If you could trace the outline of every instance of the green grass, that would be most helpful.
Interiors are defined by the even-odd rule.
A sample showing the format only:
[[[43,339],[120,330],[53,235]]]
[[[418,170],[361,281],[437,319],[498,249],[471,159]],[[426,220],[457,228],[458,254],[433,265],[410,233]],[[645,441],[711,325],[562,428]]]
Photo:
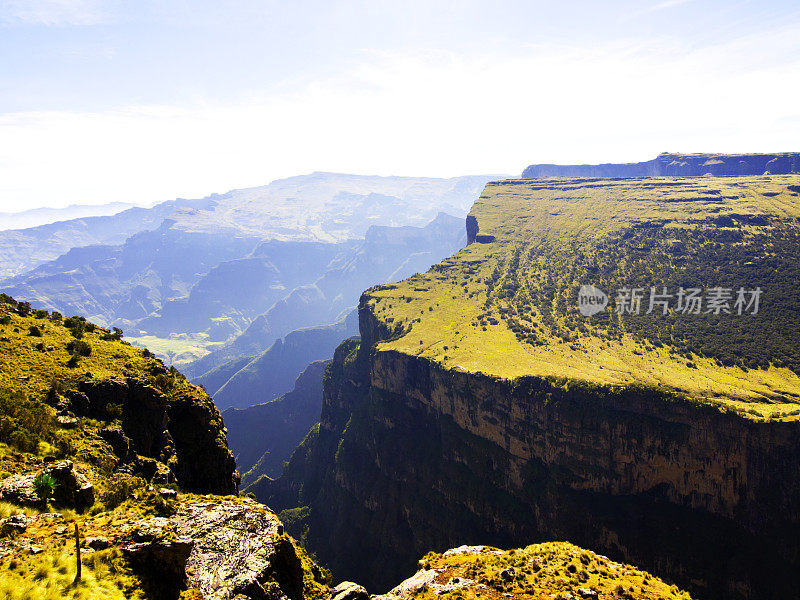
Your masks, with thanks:
[[[474,243],[426,272],[400,283],[375,287],[365,295],[366,305],[384,327],[397,333],[377,348],[422,356],[452,368],[507,378],[531,375],[585,380],[615,387],[638,383],[678,391],[700,400],[727,406],[750,418],[795,419],[800,415],[800,294],[800,196],[788,187],[800,184],[800,176],[519,180],[490,183],[470,213],[478,222],[480,235],[494,238],[490,243]],[[715,315],[619,316],[610,311],[587,319],[577,311],[577,291],[581,284],[594,284],[613,295],[619,286],[637,286],[762,287],[765,291],[759,316]]]

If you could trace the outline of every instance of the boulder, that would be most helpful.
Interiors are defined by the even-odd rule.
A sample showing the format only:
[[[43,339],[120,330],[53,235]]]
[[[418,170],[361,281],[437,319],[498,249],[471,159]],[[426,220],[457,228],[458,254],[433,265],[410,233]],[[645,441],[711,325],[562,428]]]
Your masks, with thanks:
[[[95,550],[102,550],[107,548],[111,545],[107,538],[100,536],[97,537],[87,537],[84,542],[86,546]]]
[[[158,493],[161,497],[169,499],[172,498],[172,499],[177,498],[177,491],[167,488],[159,488]]]
[[[303,572],[300,559],[290,539],[278,534],[279,519],[264,506],[253,502],[218,501],[214,502],[201,502],[182,505],[175,517],[177,536],[194,539],[195,544],[187,563],[188,585],[200,590],[206,600],[223,600],[240,595],[254,599],[286,597],[299,600],[303,594]]]
[[[369,600],[370,597],[367,591],[364,587],[353,582],[345,581],[339,584],[331,590],[331,594],[332,600]]]
[[[52,476],[56,482],[55,497],[58,502],[77,508],[83,508],[91,506],[94,502],[94,487],[85,476],[74,469],[72,461],[64,460],[53,464],[45,468],[44,472]]]
[[[0,481],[0,500],[23,506],[33,506],[39,504],[41,501],[35,490],[33,474],[14,474]]]
[[[14,515],[0,521],[0,535],[6,536],[25,532],[31,520],[32,519],[22,514]]]
[[[132,451],[131,446],[131,439],[125,434],[121,428],[117,427],[106,427],[99,430],[98,435],[112,447],[114,453],[118,458],[120,462],[127,462],[136,457]]]
[[[57,422],[59,426],[65,429],[74,429],[78,424],[77,418],[66,415],[58,415],[57,418]]]

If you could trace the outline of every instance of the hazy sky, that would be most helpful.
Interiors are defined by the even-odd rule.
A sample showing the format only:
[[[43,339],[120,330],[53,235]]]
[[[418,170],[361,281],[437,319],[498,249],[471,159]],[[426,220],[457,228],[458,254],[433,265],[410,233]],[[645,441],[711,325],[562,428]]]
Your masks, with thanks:
[[[368,174],[446,176],[485,173],[520,173],[528,163],[631,161],[648,159],[663,151],[800,151],[800,5],[796,2],[672,0],[581,2],[399,0],[395,1],[213,0],[0,0],[0,211],[116,201],[147,203],[179,197],[198,197],[317,170]]]

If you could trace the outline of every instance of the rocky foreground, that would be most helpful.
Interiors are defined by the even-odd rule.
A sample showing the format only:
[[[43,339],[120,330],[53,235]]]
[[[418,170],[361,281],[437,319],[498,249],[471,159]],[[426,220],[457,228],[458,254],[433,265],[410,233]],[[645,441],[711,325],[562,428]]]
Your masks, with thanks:
[[[12,589],[26,598],[49,597],[56,591],[67,597],[82,597],[79,592],[90,592],[89,597],[170,598],[217,600],[295,600],[321,598],[336,600],[369,600],[367,589],[349,581],[330,588],[330,573],[316,565],[284,530],[283,524],[269,508],[248,498],[179,495],[168,489],[146,491],[163,499],[162,517],[142,514],[135,499],[113,511],[75,519],[73,514],[19,512],[0,521],[0,595]],[[566,543],[545,543],[507,552],[484,546],[462,546],[440,554],[430,553],[419,562],[419,572],[382,596],[371,596],[375,600],[419,600],[446,597],[469,599],[542,598],[566,600],[584,598],[688,599],[690,595],[642,571]],[[80,548],[83,573],[81,585],[72,584],[75,573],[75,548],[74,525],[77,521],[80,529]]]
[[[78,517],[69,511],[37,513],[20,511],[0,521],[0,597],[11,588],[28,598],[49,597],[56,591],[69,598],[82,588],[93,597],[160,598],[203,598],[207,600],[286,598],[322,598],[328,595],[328,572],[315,565],[284,531],[283,525],[267,507],[247,498],[180,495],[166,489],[145,491],[163,499],[161,517],[141,511],[142,504],[133,499],[113,511]],[[81,585],[73,585],[76,567],[74,523],[78,524],[83,576]],[[100,584],[104,581],[109,596],[102,594]]]

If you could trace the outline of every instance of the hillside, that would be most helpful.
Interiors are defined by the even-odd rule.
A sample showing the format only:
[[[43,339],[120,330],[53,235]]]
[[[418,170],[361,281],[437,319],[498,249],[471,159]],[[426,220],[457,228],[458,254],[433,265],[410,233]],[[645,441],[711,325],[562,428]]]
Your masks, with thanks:
[[[770,178],[591,180],[508,181],[489,184],[468,217],[472,227],[469,247],[425,274],[371,291],[366,300],[381,325],[403,333],[379,348],[433,359],[446,367],[508,378],[522,376],[561,377],[605,385],[638,384],[679,392],[768,418],[795,418],[800,412],[800,350],[800,303],[793,291],[800,280],[800,176]],[[706,300],[713,287],[729,289],[729,298],[719,314],[702,305],[700,314],[675,312],[680,288],[700,288]],[[578,293],[582,285],[592,285],[608,293],[608,306],[600,313],[585,318],[578,310]],[[616,314],[618,290],[625,288],[641,289],[640,312]],[[763,289],[757,314],[736,309],[737,289]],[[648,315],[651,286],[660,294],[666,286],[674,309],[665,314],[661,303]]]
[[[33,309],[26,303],[19,303],[3,294],[0,298],[0,390],[3,402],[2,442],[36,457],[57,456],[85,464],[90,482],[96,476],[101,489],[114,469],[124,466],[128,473],[150,480],[155,477],[164,483],[177,483],[183,490],[207,493],[236,493],[238,482],[234,460],[228,449],[220,414],[208,396],[173,369],[168,369],[147,351],[134,348],[120,340],[119,333],[101,328],[78,317],[63,318],[60,314]],[[11,451],[5,458],[14,471],[20,466]]]
[[[592,165],[571,165],[537,164],[528,166],[523,173],[522,178],[561,177],[642,177],[665,176],[701,176],[705,175],[728,176],[796,174],[800,173],[800,153],[744,154],[733,155],[708,153],[686,154],[664,152],[653,160],[635,163],[611,163]]]
[[[320,426],[310,431],[278,481],[260,481],[250,489],[281,513],[302,515],[289,527],[337,572],[347,577],[356,566],[369,586],[387,587],[427,549],[443,550],[458,544],[521,545],[533,539],[566,539],[672,579],[702,598],[782,598],[800,593],[797,563],[800,522],[800,392],[797,361],[798,317],[800,176],[760,177],[513,180],[489,183],[467,218],[469,246],[426,272],[397,284],[377,286],[362,295],[359,313],[361,341],[340,345],[326,374]],[[592,285],[609,295],[601,311],[584,317],[578,305],[580,287]],[[676,309],[680,289],[700,288],[701,312]],[[736,290],[761,288],[760,307],[736,306]],[[643,288],[639,315],[617,296],[620,288]],[[647,312],[651,287],[663,294],[665,286],[673,304]],[[713,288],[731,289],[730,305],[709,300]]]
[[[430,553],[420,560],[417,573],[384,595],[376,596],[374,600],[427,600],[451,595],[466,600],[493,600],[499,598],[534,600],[549,598],[591,598],[599,600],[622,598],[634,598],[641,600],[690,599],[689,594],[629,565],[617,563],[607,558],[563,542],[552,542],[506,551],[484,546],[466,546],[450,549],[441,554]]]

